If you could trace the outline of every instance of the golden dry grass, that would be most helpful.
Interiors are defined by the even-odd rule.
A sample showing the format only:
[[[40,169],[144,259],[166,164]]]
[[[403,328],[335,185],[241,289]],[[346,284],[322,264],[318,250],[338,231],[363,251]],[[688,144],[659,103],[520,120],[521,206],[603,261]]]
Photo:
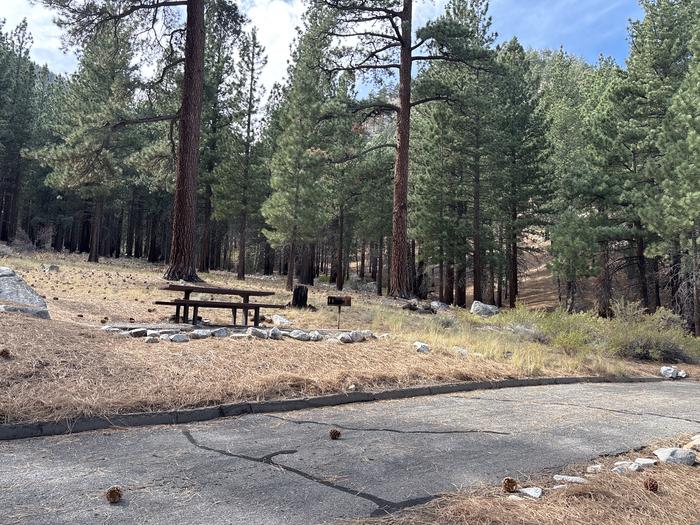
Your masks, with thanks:
[[[698,496],[700,492],[700,466],[660,465],[646,472],[619,475],[609,471],[615,462],[625,459],[633,460],[641,456],[651,457],[651,449],[623,456],[602,458],[596,462],[605,466],[604,471],[591,477],[588,485],[572,485],[564,489],[550,490],[556,484],[549,475],[541,475],[526,481],[525,487],[535,485],[545,488],[545,495],[539,500],[526,499],[518,500],[509,499],[499,487],[483,487],[441,497],[426,505],[384,518],[352,520],[342,523],[349,525],[587,525],[697,525],[700,520],[700,508]],[[659,492],[653,493],[645,488],[644,481],[650,477],[658,482]],[[566,474],[585,475],[585,466],[573,466],[566,469]]]
[[[164,268],[136,261],[108,259],[96,266],[71,255],[35,254],[4,259],[0,264],[12,267],[47,299],[52,320],[45,321],[8,314],[0,315],[0,350],[10,351],[11,359],[0,357],[0,423],[210,405],[216,403],[313,395],[344,391],[352,385],[364,390],[446,382],[540,376],[657,374],[657,364],[629,362],[592,352],[574,353],[504,332],[464,311],[452,311],[447,315],[422,315],[400,310],[401,302],[352,291],[353,307],[343,311],[343,329],[368,329],[388,335],[375,341],[350,345],[320,342],[207,339],[178,345],[167,343],[151,344],[102,332],[100,320],[107,316],[110,322],[165,322],[173,310],[152,305],[153,300],[173,296],[160,290]],[[335,328],[336,310],[322,305],[331,288],[319,285],[310,290],[310,303],[319,306],[318,311],[284,310],[284,315],[301,328]],[[265,301],[286,303],[291,299],[281,280],[252,277],[241,283],[225,272],[213,272],[205,277],[214,285],[272,290],[277,295]],[[430,354],[417,354],[411,345],[416,339],[431,345]],[[58,263],[60,272],[44,273],[41,264]],[[224,315],[213,311],[212,322],[229,321]],[[455,351],[455,347],[469,350],[467,358]],[[686,367],[697,377],[700,368]]]

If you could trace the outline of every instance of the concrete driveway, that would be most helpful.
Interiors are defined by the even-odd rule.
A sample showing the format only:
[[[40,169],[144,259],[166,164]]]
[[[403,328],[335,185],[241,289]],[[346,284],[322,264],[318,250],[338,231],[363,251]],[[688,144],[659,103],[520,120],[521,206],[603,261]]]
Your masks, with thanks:
[[[496,482],[506,475],[524,475],[642,446],[657,439],[685,432],[700,433],[700,383],[688,381],[640,384],[591,384],[519,388],[340,406],[279,414],[251,415],[188,425],[104,431],[0,443],[0,522],[4,524],[261,524],[311,524],[346,518],[382,514],[426,502],[438,494],[481,482]],[[124,501],[118,505],[107,505],[102,492],[114,483],[125,487]],[[327,433],[332,426],[341,429],[342,439],[331,441]]]

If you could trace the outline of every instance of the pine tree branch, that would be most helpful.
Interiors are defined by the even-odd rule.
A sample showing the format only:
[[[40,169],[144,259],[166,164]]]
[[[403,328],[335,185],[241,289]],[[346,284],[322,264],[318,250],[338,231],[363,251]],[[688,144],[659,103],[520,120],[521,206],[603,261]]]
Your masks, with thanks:
[[[367,154],[377,150],[386,148],[390,148],[397,149],[397,143],[385,143],[368,148],[356,154],[351,155],[347,154],[343,157],[339,159],[329,160],[328,162],[331,164],[340,164],[355,160]]]
[[[114,123],[105,122],[104,128],[108,128],[113,131],[125,127],[132,125],[170,121],[174,121],[179,118],[179,114],[171,114],[169,115],[163,115],[147,117],[143,117],[134,119],[127,119]]]

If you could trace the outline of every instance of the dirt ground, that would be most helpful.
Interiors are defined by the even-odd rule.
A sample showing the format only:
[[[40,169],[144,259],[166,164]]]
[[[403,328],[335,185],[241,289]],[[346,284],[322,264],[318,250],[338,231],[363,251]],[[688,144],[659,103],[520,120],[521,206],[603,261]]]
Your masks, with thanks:
[[[0,264],[11,267],[46,298],[52,320],[46,321],[9,314],[0,315],[0,423],[211,405],[216,403],[304,396],[335,392],[449,382],[520,377],[615,374],[657,375],[658,364],[628,362],[609,358],[570,355],[534,341],[525,340],[485,328],[469,312],[451,310],[446,315],[420,315],[400,309],[402,302],[352,290],[353,306],[342,312],[343,329],[371,329],[380,339],[346,346],[332,341],[317,342],[217,339],[198,340],[183,344],[166,343],[148,344],[143,340],[104,333],[101,326],[133,320],[137,324],[166,322],[173,309],[154,306],[152,301],[175,296],[161,290],[163,267],[132,260],[105,260],[98,265],[90,264],[78,257],[51,253],[1,259]],[[308,301],[319,308],[315,311],[288,309],[278,312],[290,319],[295,327],[309,329],[337,327],[336,309],[325,306],[326,295],[334,291],[323,285],[311,288]],[[283,304],[292,300],[281,279],[252,276],[242,283],[226,272],[213,272],[204,277],[212,285],[271,290],[276,294],[263,300]],[[216,311],[203,311],[213,322],[229,323],[228,317]],[[412,343],[418,340],[430,345],[431,353],[417,353]],[[44,265],[58,264],[59,272],[46,272]]]

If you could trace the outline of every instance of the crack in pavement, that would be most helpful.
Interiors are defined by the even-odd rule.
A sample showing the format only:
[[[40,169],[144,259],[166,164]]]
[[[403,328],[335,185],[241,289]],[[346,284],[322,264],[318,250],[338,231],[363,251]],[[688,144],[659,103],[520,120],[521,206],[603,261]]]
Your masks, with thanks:
[[[379,506],[370,516],[379,516],[431,501],[436,496],[429,496],[407,500],[400,502],[392,502],[366,492],[356,490],[313,475],[296,468],[278,463],[274,461],[275,456],[296,454],[299,450],[291,449],[274,452],[261,457],[255,457],[242,454],[238,454],[200,444],[192,435],[189,430],[183,430],[182,432],[188,441],[194,446],[200,449],[239,459],[276,467],[332,489],[369,501]]]
[[[465,397],[455,396],[450,397],[461,399],[473,399],[485,401],[493,401],[513,403],[525,403],[539,405],[547,405],[586,408],[596,410],[614,413],[639,416],[646,416],[663,418],[677,420],[687,422],[700,424],[700,420],[647,412],[637,412],[621,409],[615,409],[583,404],[549,401],[520,400],[505,398],[492,398],[476,396]]]
[[[279,416],[268,414],[264,414],[268,417],[291,423],[302,425],[303,424],[310,424],[333,427],[344,430],[351,431],[374,432],[385,432],[401,434],[433,434],[437,435],[464,434],[481,433],[499,435],[511,435],[511,433],[498,431],[473,429],[459,430],[402,430],[387,428],[372,428],[350,427],[338,424],[314,421],[312,420],[302,420],[290,419]]]

